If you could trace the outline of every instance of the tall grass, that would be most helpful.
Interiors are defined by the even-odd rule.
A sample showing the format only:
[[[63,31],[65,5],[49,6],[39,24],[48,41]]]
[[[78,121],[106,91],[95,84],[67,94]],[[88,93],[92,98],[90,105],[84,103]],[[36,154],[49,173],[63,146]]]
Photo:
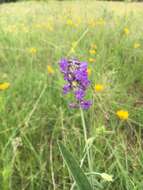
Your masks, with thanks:
[[[143,16],[139,5],[134,4],[110,3],[80,1],[78,2],[67,2],[51,3],[35,2],[19,3],[7,5],[0,5],[0,82],[10,82],[10,88],[0,92],[0,189],[5,190],[61,190],[76,189],[73,179],[61,157],[57,141],[61,141],[73,155],[86,174],[101,173],[106,173],[113,176],[114,182],[109,182],[105,181],[98,175],[88,175],[94,189],[119,190],[142,190],[143,186],[142,178],[143,160],[142,146],[143,108],[142,92],[143,80],[143,53],[142,20]],[[88,111],[73,110],[68,108],[68,102],[73,98],[70,96],[63,96],[62,91],[62,87],[64,83],[62,76],[59,71],[58,61],[63,57],[76,57],[81,60],[90,62],[88,66],[91,71],[90,79],[94,88],[95,83],[104,85],[104,91],[95,93],[93,88],[89,89],[88,96],[92,97],[93,105]],[[116,110],[124,109],[129,112],[129,119],[126,121],[121,121],[116,115]],[[96,44],[97,48],[97,53],[91,56],[89,52],[92,44]],[[54,73],[47,73],[47,64],[53,68]],[[136,42],[141,44],[139,48],[134,48]],[[91,57],[95,59],[93,63],[88,61]],[[125,28],[129,29],[129,34],[125,34]]]

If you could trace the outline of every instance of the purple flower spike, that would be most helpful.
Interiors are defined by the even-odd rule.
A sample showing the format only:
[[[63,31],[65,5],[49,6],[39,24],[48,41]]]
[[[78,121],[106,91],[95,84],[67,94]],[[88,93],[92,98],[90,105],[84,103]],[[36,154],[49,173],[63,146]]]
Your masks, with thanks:
[[[81,62],[80,66],[80,70],[87,71],[87,63],[85,62]]]
[[[80,101],[81,100],[83,99],[85,95],[85,91],[81,89],[77,89],[79,90],[75,91],[75,95],[76,99]]]
[[[71,85],[70,84],[66,84],[63,88],[63,93],[66,94],[71,90]]]
[[[89,109],[89,108],[92,104],[92,102],[90,101],[84,101],[86,100],[82,101],[81,104],[80,102],[81,108],[87,110],[85,109]]]
[[[75,96],[76,102],[68,105],[72,108],[78,108],[81,106],[82,109],[87,109],[92,105],[91,101],[88,101],[84,100],[85,94],[86,96],[86,91],[90,84],[90,81],[88,80],[87,67],[87,63],[85,62],[81,62],[75,59],[68,60],[64,58],[65,59],[61,59],[61,60],[59,63],[61,72],[63,73],[64,79],[67,83],[63,88],[63,93],[66,94],[71,91]]]
[[[68,69],[68,61],[65,59],[61,59],[60,64],[61,71],[62,73],[66,73]]]

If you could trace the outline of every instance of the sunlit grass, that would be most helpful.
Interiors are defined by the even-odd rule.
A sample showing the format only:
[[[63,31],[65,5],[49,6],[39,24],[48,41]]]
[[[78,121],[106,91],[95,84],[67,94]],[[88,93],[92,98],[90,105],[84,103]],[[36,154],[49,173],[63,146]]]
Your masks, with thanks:
[[[143,29],[142,21],[143,17],[142,8],[142,4],[136,3],[121,3],[85,1],[77,2],[56,2],[51,1],[50,3],[38,2],[24,2],[13,4],[0,5],[0,140],[0,189],[5,190],[9,189],[16,190],[44,190],[67,190],[71,188],[74,183],[63,162],[57,144],[57,140],[61,140],[73,154],[83,168],[86,173],[92,172],[104,174],[102,179],[95,175],[91,176],[91,181],[94,189],[119,190],[142,190],[143,185],[142,180],[143,175],[142,170],[143,165],[142,158],[142,152],[143,102],[142,96],[143,76],[143,39],[142,35]],[[88,92],[87,98],[92,98],[93,105],[89,110],[82,113],[78,110],[73,110],[69,109],[68,104],[72,97],[70,96],[63,96],[62,89],[64,82],[60,72],[58,62],[62,57],[76,57],[82,61],[88,61],[88,74],[91,81],[91,87]],[[90,149],[87,156],[83,131],[87,128],[87,137],[86,142]],[[3,84],[9,84],[8,88],[4,88]],[[104,178],[109,179],[107,183]]]

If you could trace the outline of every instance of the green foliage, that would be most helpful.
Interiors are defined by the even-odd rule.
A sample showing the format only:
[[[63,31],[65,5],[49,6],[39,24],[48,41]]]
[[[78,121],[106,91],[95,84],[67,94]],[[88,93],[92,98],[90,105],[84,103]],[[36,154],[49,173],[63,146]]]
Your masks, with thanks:
[[[87,178],[80,167],[79,166],[77,162],[72,155],[66,148],[63,144],[59,142],[58,145],[59,143],[59,147],[64,160],[67,165],[67,166],[72,174],[73,178],[75,179],[76,183],[78,186],[80,190],[92,190],[92,188]]]
[[[143,92],[142,88],[143,84],[143,39],[142,32],[143,28],[142,24],[143,14],[141,4],[119,3],[107,3],[93,1],[59,2],[52,1],[48,3],[32,1],[0,5],[0,84],[4,82],[10,82],[10,87],[5,90],[0,90],[0,190],[70,190],[73,183],[73,179],[69,173],[61,156],[57,145],[57,141],[62,141],[66,148],[71,151],[74,158],[79,161],[80,165],[87,175],[94,190],[142,190],[143,184],[143,175],[142,171],[143,165],[142,140],[143,120]],[[74,98],[69,94],[63,97],[62,88],[64,84],[63,78],[59,70],[58,60],[65,56],[71,57],[76,57],[83,61],[87,61],[91,73],[89,77],[92,83],[92,88],[88,90],[87,99],[92,97],[93,105],[90,110],[80,113],[79,109],[73,110],[69,109],[68,104]],[[120,109],[126,109],[129,113],[129,119],[126,121],[119,120],[115,112]],[[96,173],[106,173],[114,176],[114,182],[104,181],[99,175],[92,175]],[[95,84],[102,84],[104,88],[103,92],[95,92],[93,88]],[[53,75],[47,71],[47,65],[50,65],[54,71]],[[96,54],[89,54],[94,45],[96,45]],[[97,61],[89,62],[89,58],[93,58]],[[87,129],[86,139],[84,134]]]

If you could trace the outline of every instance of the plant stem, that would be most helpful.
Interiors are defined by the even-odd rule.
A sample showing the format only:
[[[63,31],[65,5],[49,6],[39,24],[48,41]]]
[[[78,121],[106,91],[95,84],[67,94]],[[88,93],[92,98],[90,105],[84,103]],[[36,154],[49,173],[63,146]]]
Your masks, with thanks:
[[[88,147],[88,142],[87,131],[85,122],[83,110],[80,108],[81,113],[81,117],[83,129],[85,143],[86,147],[87,155],[88,164],[90,172],[92,171],[92,168],[90,155],[90,151]]]

